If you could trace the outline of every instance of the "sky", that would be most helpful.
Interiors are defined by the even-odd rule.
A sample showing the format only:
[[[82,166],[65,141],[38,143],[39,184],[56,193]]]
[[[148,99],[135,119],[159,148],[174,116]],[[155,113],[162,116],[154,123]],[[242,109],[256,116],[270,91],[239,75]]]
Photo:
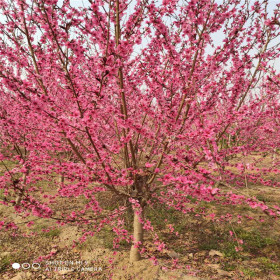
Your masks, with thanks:
[[[221,45],[223,40],[225,39],[225,35],[223,34],[222,30],[219,30],[219,31],[211,35],[215,46]],[[89,1],[87,0],[70,0],[71,5],[76,8],[80,7],[84,7],[89,5]],[[268,11],[271,16],[273,14],[273,10],[275,9],[277,4],[280,4],[280,0],[267,0],[268,2]],[[206,48],[206,52],[210,54],[211,53],[213,52],[213,48],[212,50],[210,46]],[[273,62],[277,64],[279,65],[279,72],[280,70],[280,59],[277,60]],[[216,0],[216,4],[220,4],[224,1],[222,0]],[[3,22],[4,17],[0,14],[0,21]],[[137,47],[137,49],[135,49],[136,53],[139,47],[139,51],[143,46],[144,45]],[[58,4],[62,4],[63,0],[58,0]],[[136,0],[131,0],[132,7]],[[252,3],[256,1],[255,0],[249,0],[251,4]],[[278,43],[280,43],[280,39],[279,37]],[[159,3],[162,1],[155,1]]]
[[[226,38],[225,37],[223,33],[222,30],[220,30],[211,36],[214,41],[214,45],[216,46],[221,45],[222,41]],[[273,10],[275,9],[277,4],[280,4],[280,0],[267,0],[268,2],[268,11],[271,16],[273,14]],[[88,0],[70,0],[71,5],[74,7],[80,7],[88,5]],[[224,1],[222,0],[216,0],[217,5],[218,4],[220,4]],[[252,3],[256,1],[255,0],[249,0],[251,4]],[[132,6],[133,4],[135,1],[136,0],[132,0],[131,2]],[[209,54],[211,51],[210,46],[208,49]],[[62,0],[59,0],[59,2],[62,2]],[[279,37],[279,41],[280,43],[280,39]],[[160,2],[162,1],[157,1]]]
[[[89,5],[89,1],[87,0],[70,0],[71,6],[78,8],[79,7],[84,7]],[[222,42],[224,38],[224,35],[222,31],[220,30],[213,35],[214,43],[216,45],[220,45]],[[280,4],[280,0],[267,0],[268,2],[268,10],[270,14],[271,16],[277,4]],[[222,0],[216,0],[217,5],[218,4],[220,4],[224,1]],[[4,22],[3,21],[3,17],[0,13],[0,21]],[[58,0],[58,4],[60,4],[64,1],[62,0]],[[132,0],[131,2],[132,6],[134,2],[135,4],[135,0]],[[256,0],[249,0],[251,3],[255,1]],[[162,1],[157,1],[160,2]]]

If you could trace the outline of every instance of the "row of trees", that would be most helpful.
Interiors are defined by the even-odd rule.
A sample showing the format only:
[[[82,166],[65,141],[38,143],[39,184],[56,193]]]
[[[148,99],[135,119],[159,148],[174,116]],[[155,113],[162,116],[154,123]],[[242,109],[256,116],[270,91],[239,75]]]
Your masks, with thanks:
[[[279,145],[279,97],[280,77],[273,63],[279,58],[279,5],[272,11],[268,11],[268,1],[224,0],[220,3],[213,0],[182,0],[144,1],[108,0],[89,1],[82,7],[72,7],[71,1],[43,0],[1,0],[0,39],[0,113],[1,161],[6,170],[0,181],[6,197],[2,204],[13,205],[17,212],[82,224],[92,224],[92,233],[107,224],[113,225],[118,240],[125,239],[133,242],[130,258],[134,262],[140,259],[140,246],[143,242],[143,230],[153,230],[152,225],[145,219],[144,210],[154,204],[159,203],[186,213],[190,210],[190,196],[201,200],[232,204],[244,203],[260,208],[273,216],[279,216],[279,211],[253,198],[229,191],[229,187],[244,187],[244,173],[248,182],[279,185],[262,177],[263,172],[279,173],[277,157],[272,166],[262,170],[253,163],[246,166],[241,164],[233,165],[230,159],[235,156],[276,152]],[[59,197],[81,197],[87,198],[84,208],[58,217],[52,208],[52,203]],[[105,216],[98,200],[100,192],[112,193],[124,203]],[[122,221],[123,214],[130,206],[134,212],[134,233],[132,237],[124,227]],[[57,195],[50,194],[42,189],[42,181],[57,182]],[[214,37],[222,34],[225,39],[218,44]],[[6,161],[12,161],[15,167],[9,168]],[[245,171],[249,169],[257,171],[251,174]],[[231,171],[234,165],[238,172]]]

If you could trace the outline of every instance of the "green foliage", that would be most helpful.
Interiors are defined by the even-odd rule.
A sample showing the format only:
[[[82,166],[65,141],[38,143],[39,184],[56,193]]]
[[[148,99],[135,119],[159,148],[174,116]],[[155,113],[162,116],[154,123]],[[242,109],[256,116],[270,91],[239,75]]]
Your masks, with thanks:
[[[0,189],[0,200],[3,200],[5,198],[4,194],[4,190],[2,189]]]
[[[162,205],[157,205],[157,206],[152,209],[153,208],[148,208],[146,212],[145,213],[147,219],[151,221],[152,225],[154,225],[159,229],[165,229],[167,224],[172,224],[174,227],[174,231],[180,233],[184,233],[188,224],[188,223],[187,219],[184,219],[183,214],[180,213],[174,209],[170,208],[167,208]]]
[[[257,258],[257,260],[260,264],[263,270],[267,272],[272,271],[273,271],[278,275],[280,275],[280,264],[274,263],[269,259],[265,257],[259,257],[261,258]]]
[[[174,248],[174,250],[175,252],[180,254],[185,255],[187,251],[186,246],[182,246],[184,247],[178,247]]]
[[[201,250],[208,250],[206,251],[215,250],[220,250],[220,241],[218,236],[212,235],[214,236],[209,236],[209,239],[203,240],[202,239],[198,245],[198,248]]]
[[[109,228],[108,227],[104,227],[100,232],[100,234],[102,238],[104,247],[108,249],[113,249],[114,232]]]
[[[244,276],[248,279],[255,279],[256,275],[255,271],[249,268],[244,268],[243,266],[240,270],[244,273]]]
[[[1,257],[0,262],[0,273],[5,271],[10,265],[12,261],[12,257],[9,255]]]
[[[269,202],[271,200],[269,198],[261,194],[257,194],[256,197],[259,201],[265,202]]]
[[[189,195],[187,195],[186,198],[188,199],[193,203],[197,202],[197,198],[195,198]]]
[[[86,240],[83,242],[79,243],[75,241],[75,243],[78,249],[81,250],[91,251],[94,250],[95,246],[97,242],[96,241],[96,237],[94,236],[88,236]]]
[[[227,257],[231,259],[236,259],[240,258],[240,253],[236,251],[237,243],[232,241],[227,241],[229,242],[225,242],[222,247],[221,250],[225,255]]]
[[[235,231],[238,237],[239,238],[244,241],[244,242],[243,246],[246,251],[253,253],[259,253],[260,249],[262,249],[270,245],[276,245],[277,243],[277,241],[269,237],[265,237],[261,235],[258,231],[246,231],[240,228],[239,228],[235,230]]]
[[[225,261],[222,265],[222,269],[226,271],[234,271],[236,269],[237,265],[232,263],[226,262]]]
[[[53,229],[47,232],[43,232],[42,235],[48,238],[52,238],[56,237],[60,235],[61,231],[61,230],[56,228],[54,229]]]
[[[216,250],[220,251],[224,253],[226,258],[234,260],[236,259],[240,259],[244,260],[250,258],[247,256],[253,254],[258,255],[265,254],[262,250],[270,248],[278,248],[277,240],[267,236],[263,236],[259,231],[253,230],[247,231],[241,228],[237,228],[234,230],[236,235],[238,239],[243,240],[243,244],[238,244],[233,238],[229,236],[228,231],[223,230],[210,226],[207,236],[204,232],[197,233],[198,249],[210,251],[211,250]],[[242,251],[236,251],[236,246],[242,247]]]
[[[127,248],[131,246],[132,245],[125,240],[121,240],[119,244],[121,247]]]
[[[60,229],[56,228],[51,229],[48,231],[44,231],[49,227],[46,225],[42,224],[38,224],[34,227],[34,231],[39,233],[40,235],[40,236],[48,238],[52,238],[57,237],[60,235],[61,231]]]

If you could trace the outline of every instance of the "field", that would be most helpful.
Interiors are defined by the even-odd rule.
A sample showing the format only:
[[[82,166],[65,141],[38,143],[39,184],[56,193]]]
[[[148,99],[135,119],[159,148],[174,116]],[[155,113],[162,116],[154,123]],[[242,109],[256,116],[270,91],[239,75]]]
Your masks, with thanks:
[[[224,279],[280,280],[280,32],[280,1],[266,0],[81,0],[0,0],[0,280],[108,280],[193,280]]]
[[[107,226],[94,236],[88,237],[84,243],[77,243],[84,230],[90,229],[92,225],[82,228],[76,225],[57,226],[56,220],[38,219],[32,217],[24,218],[14,214],[13,209],[0,205],[0,218],[7,217],[20,227],[16,230],[1,230],[0,235],[1,244],[0,265],[0,271],[1,279],[13,280],[28,279],[149,279],[258,279],[280,279],[280,223],[259,210],[242,205],[217,205],[212,202],[205,202],[190,198],[195,209],[194,213],[185,214],[179,213],[173,209],[168,209],[161,205],[146,210],[146,217],[152,222],[160,239],[169,246],[159,253],[153,243],[151,233],[146,233],[145,238],[147,249],[144,259],[134,264],[128,262],[130,244],[121,241],[119,248],[113,249],[113,241],[114,235],[112,229]],[[250,184],[240,191],[271,205],[278,205],[280,200],[280,190],[272,187]],[[60,198],[54,206],[56,213],[75,210],[84,202],[84,197],[78,198]],[[49,256],[39,261],[40,269],[30,268],[16,270],[12,268],[11,263],[35,263],[39,256]],[[108,210],[114,209],[118,204],[114,197],[104,193],[100,200],[101,205]],[[128,212],[125,216],[125,224],[127,229],[132,230],[132,214]],[[48,193],[56,193],[56,186],[46,184],[43,188]],[[159,264],[155,265],[148,258],[149,254],[157,255]],[[34,220],[34,224],[26,227],[26,221]],[[215,212],[217,219],[207,214]],[[178,259],[177,270],[173,269]],[[229,213],[233,217],[227,221]],[[263,165],[268,164],[264,158]]]

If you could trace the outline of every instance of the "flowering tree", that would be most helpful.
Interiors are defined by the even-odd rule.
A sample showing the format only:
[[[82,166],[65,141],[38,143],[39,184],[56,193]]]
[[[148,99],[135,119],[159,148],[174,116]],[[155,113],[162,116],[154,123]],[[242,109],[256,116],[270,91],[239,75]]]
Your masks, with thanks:
[[[266,1],[224,0],[219,4],[213,0],[164,0],[160,3],[148,0],[128,1],[124,0],[88,1],[82,8],[72,7],[71,1],[44,0],[1,0],[0,79],[0,94],[1,159],[6,170],[0,184],[6,197],[2,204],[12,204],[17,212],[56,219],[62,223],[73,222],[92,225],[92,230],[84,235],[100,230],[103,225],[112,224],[118,240],[125,239],[132,242],[130,261],[139,260],[144,230],[153,230],[143,211],[154,204],[159,203],[186,213],[191,210],[189,197],[226,204],[246,203],[253,207],[258,207],[275,217],[280,214],[278,209],[229,189],[244,187],[244,174],[247,182],[259,182],[270,185],[277,184],[262,177],[263,172],[279,172],[276,158],[272,167],[262,170],[253,163],[232,163],[230,159],[237,155],[277,151],[279,144],[279,97],[280,77],[272,62],[279,57],[279,6],[269,14]],[[51,206],[58,197],[87,197],[83,209],[70,213],[55,213]],[[100,206],[99,197],[102,192],[111,193],[122,203],[109,214]],[[131,237],[122,224],[122,216],[129,206],[134,210],[134,233]],[[42,181],[55,182],[58,186],[56,193],[45,192],[41,185]],[[5,165],[6,160],[14,162],[13,169]],[[214,39],[216,35],[223,36],[221,43]],[[238,168],[238,173],[231,171],[230,167]],[[157,239],[160,251],[164,246]],[[258,171],[250,174],[248,169]]]

